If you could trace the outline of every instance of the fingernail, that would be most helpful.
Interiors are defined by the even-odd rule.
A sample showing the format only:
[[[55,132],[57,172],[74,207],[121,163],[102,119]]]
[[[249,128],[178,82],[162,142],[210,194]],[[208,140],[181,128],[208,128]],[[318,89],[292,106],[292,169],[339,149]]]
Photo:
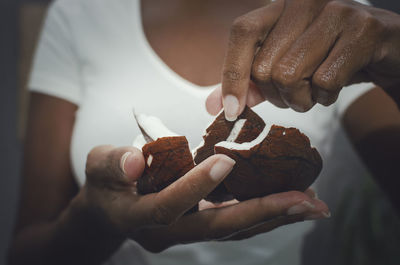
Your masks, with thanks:
[[[225,155],[221,155],[219,159],[215,163],[212,167],[209,173],[211,179],[217,182],[218,182],[224,178],[229,174],[236,162],[232,159],[229,157]]]
[[[312,188],[313,193],[312,198],[313,199],[319,200],[319,198],[317,192],[313,189]]]
[[[289,215],[302,214],[311,210],[315,208],[315,205],[307,201],[304,201],[300,203],[290,207],[287,211],[287,215]]]
[[[318,91],[317,89],[316,95],[317,93],[316,98],[318,102],[323,102],[328,100],[326,99],[328,99],[330,95],[327,91],[319,89]]]
[[[224,97],[223,101],[225,116],[226,120],[231,121],[235,121],[237,118],[239,110],[239,102],[237,98],[235,96],[231,95],[228,95]]]
[[[319,212],[321,213],[316,213],[308,215],[303,219],[305,220],[309,220],[324,219],[329,218],[331,217],[331,213],[329,212]]]
[[[127,159],[129,156],[130,154],[131,156],[132,152],[127,152],[123,154],[120,160],[120,166],[121,170],[125,173],[123,174],[126,174],[125,165],[125,163]]]
[[[331,216],[331,212],[329,211],[327,212],[322,212],[322,215],[326,218],[330,218]]]

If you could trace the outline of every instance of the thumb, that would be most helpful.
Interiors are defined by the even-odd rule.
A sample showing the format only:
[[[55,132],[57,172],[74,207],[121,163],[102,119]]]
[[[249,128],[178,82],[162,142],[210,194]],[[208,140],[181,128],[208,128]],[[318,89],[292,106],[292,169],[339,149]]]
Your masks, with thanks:
[[[214,116],[215,116],[220,112],[223,107],[222,102],[222,94],[221,87],[217,87],[217,88],[213,90],[207,98],[206,101],[206,109],[208,113]]]
[[[92,149],[87,157],[86,168],[86,173],[87,181],[91,183],[95,183],[103,185],[117,184],[130,185],[140,177],[144,169],[144,159],[140,150],[134,147],[122,147],[116,148],[112,146],[99,146]]]
[[[142,175],[144,168],[144,158],[141,151],[137,148],[133,148],[132,150],[126,152],[121,156],[120,161],[120,165],[121,169],[124,174],[124,175],[129,182],[133,182],[138,180],[138,178]]]

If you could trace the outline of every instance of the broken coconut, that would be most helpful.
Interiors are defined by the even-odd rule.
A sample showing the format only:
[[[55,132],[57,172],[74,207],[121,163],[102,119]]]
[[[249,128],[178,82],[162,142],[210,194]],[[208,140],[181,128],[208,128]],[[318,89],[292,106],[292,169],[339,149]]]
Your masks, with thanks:
[[[243,200],[291,190],[303,191],[312,184],[319,174],[322,168],[322,160],[317,150],[311,147],[309,139],[297,129],[278,126],[273,125],[269,131],[264,122],[254,111],[247,107],[234,123],[224,119],[224,113],[220,113],[214,121],[206,130],[202,143],[194,152],[194,161],[198,164],[208,157],[216,153],[225,154],[237,161],[232,171],[216,189],[204,199],[214,202],[221,202],[235,198],[239,200]],[[140,148],[143,144],[142,150],[146,163],[144,173],[138,181],[138,192],[144,194],[154,192],[158,192],[182,176],[194,167],[193,158],[190,152],[186,138],[175,134],[168,130],[158,118],[141,115],[136,115],[137,121],[143,135],[135,139],[135,145]]]
[[[160,191],[173,182],[181,177],[194,167],[193,158],[187,140],[185,136],[179,136],[167,129],[161,121],[155,117],[142,114],[135,116],[140,129],[143,134],[135,139],[134,146],[142,149],[143,154],[145,161],[145,168],[142,176],[138,179],[137,186],[138,192],[142,194],[154,193]]]
[[[214,146],[218,143],[224,141],[235,142],[240,143],[252,141],[260,134],[265,126],[264,121],[254,112],[250,108],[246,107],[242,114],[238,117],[237,121],[226,121],[223,111],[218,115],[214,121],[206,130],[202,143],[194,152],[194,160],[197,165],[208,157],[214,154]],[[232,193],[228,191],[223,183],[220,183],[205,199],[212,202],[221,202],[233,199]]]
[[[215,153],[223,154],[227,155],[236,161],[236,165],[223,183],[228,191],[233,194],[235,198],[241,201],[257,197],[265,196],[271,194],[293,190],[304,191],[312,184],[319,174],[322,168],[322,161],[320,156],[316,149],[310,147],[309,139],[297,129],[293,128],[287,128],[273,125],[269,131],[266,127],[255,140],[241,144],[232,142],[221,142],[215,145]]]
[[[203,144],[195,152],[195,162],[198,163],[214,153],[226,154],[237,162],[232,171],[225,179],[206,199],[215,202],[219,202],[234,198],[241,200],[264,196],[275,193],[293,190],[303,191],[312,184],[319,174],[322,168],[322,160],[316,149],[311,147],[308,137],[295,128],[286,128],[273,125],[269,131],[264,122],[254,111],[247,107],[235,122],[229,122],[224,119],[224,112],[220,114],[212,124],[207,128]],[[224,137],[227,140],[221,141]]]

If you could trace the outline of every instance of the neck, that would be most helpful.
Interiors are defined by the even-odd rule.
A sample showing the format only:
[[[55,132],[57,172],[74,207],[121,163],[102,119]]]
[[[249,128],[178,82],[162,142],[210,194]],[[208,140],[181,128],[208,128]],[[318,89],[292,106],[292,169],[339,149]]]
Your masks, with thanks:
[[[208,17],[206,19],[216,20],[220,20],[224,18],[229,19],[233,19],[248,12],[266,5],[270,0],[249,0],[245,1],[241,0],[167,0],[142,0],[142,9],[146,11],[149,17],[156,17],[170,21],[173,20],[185,20],[189,17],[192,19]]]

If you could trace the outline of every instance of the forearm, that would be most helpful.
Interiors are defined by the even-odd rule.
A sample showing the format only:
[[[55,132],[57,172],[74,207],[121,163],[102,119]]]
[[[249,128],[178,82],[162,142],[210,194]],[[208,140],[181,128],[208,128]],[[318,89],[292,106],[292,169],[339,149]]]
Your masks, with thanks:
[[[60,214],[56,220],[42,223],[29,225],[18,231],[11,246],[9,257],[9,261],[11,265],[26,264],[66,264],[99,264],[108,259],[123,241],[123,237],[117,236],[104,229],[93,220],[93,215],[84,211],[82,205],[80,194],[74,198],[66,209]]]
[[[342,121],[345,129],[349,137],[362,159],[384,191],[391,200],[400,213],[400,197],[398,193],[400,170],[399,149],[400,151],[400,113],[399,109],[390,98],[381,88],[375,88],[366,93],[353,102],[346,111]]]
[[[393,127],[378,131],[367,136],[355,144],[355,146],[376,180],[382,188],[397,210],[400,214],[400,196],[398,190],[400,183],[400,161],[399,157],[400,143],[400,126],[393,126]]]
[[[397,84],[397,85],[389,87],[385,87],[383,88],[386,93],[390,96],[397,105],[397,106],[400,110],[400,84]]]

